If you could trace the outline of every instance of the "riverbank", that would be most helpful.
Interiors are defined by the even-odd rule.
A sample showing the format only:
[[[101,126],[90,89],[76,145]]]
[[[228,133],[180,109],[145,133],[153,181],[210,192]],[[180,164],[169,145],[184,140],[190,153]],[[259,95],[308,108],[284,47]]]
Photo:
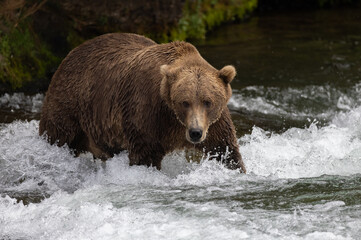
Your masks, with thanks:
[[[159,42],[166,42],[176,40],[188,40],[205,39],[208,33],[222,24],[243,21],[250,18],[252,14],[291,9],[308,9],[336,7],[348,5],[359,5],[359,0],[322,0],[292,1],[291,5],[289,1],[237,0],[188,0],[184,1],[176,0],[168,1],[164,0],[148,1],[124,1],[110,0],[105,2],[89,1],[82,0],[74,2],[69,0],[62,1],[48,0],[29,1],[23,0],[13,0],[0,2],[0,94],[19,91],[33,94],[46,91],[51,78],[57,67],[69,51],[86,40],[95,36],[109,32],[132,32],[145,35]]]

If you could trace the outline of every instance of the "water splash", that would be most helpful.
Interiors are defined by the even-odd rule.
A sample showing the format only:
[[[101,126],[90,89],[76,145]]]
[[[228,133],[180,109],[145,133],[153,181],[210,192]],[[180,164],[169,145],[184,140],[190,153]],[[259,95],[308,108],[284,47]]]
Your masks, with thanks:
[[[325,237],[329,239],[356,239],[361,229],[360,210],[359,206],[348,206],[342,201],[324,201],[315,205],[306,204],[282,211],[266,211],[261,208],[243,208],[241,204],[236,197],[241,195],[230,196],[226,203],[216,199],[223,199],[222,194],[217,194],[218,189],[210,189],[206,193],[202,189],[193,191],[185,189],[166,189],[130,188],[126,189],[113,186],[95,186],[91,188],[79,190],[72,194],[57,192],[40,204],[32,204],[25,206],[8,197],[0,198],[0,223],[4,228],[0,229],[0,236],[11,239],[96,239],[100,237],[104,239],[146,239],[150,236],[159,239],[241,239],[245,238],[258,239],[319,239]]]
[[[361,130],[360,126],[361,120],[361,106],[348,113],[340,113],[336,115],[329,126],[321,127],[317,127],[317,122],[313,122],[309,127],[304,129],[296,128],[292,128],[281,134],[270,133],[254,126],[252,133],[241,138],[242,145],[240,149],[245,159],[249,171],[258,175],[267,176],[273,175],[283,178],[290,178],[313,177],[320,176],[324,174],[335,175],[348,175],[361,173]]]
[[[361,106],[346,112],[340,112],[331,119],[329,125],[321,127],[315,121],[306,128],[292,128],[281,134],[271,133],[255,126],[252,132],[239,139],[241,151],[250,174],[245,175],[227,169],[217,162],[205,160],[199,163],[187,162],[184,152],[176,152],[164,158],[162,171],[142,166],[130,166],[126,151],[105,162],[95,161],[89,153],[75,158],[69,147],[50,146],[43,137],[38,136],[38,121],[18,121],[0,126],[0,238],[9,239],[92,239],[101,237],[105,239],[130,238],[141,239],[151,236],[160,239],[182,239],[186,238],[205,239],[318,239],[324,237],[331,239],[357,239],[361,230],[359,190],[361,171]],[[37,196],[40,203],[23,205],[15,199],[24,200],[30,193]]]
[[[142,166],[134,167],[129,167],[129,160],[126,152],[119,154],[105,163],[93,160],[90,154],[76,158],[68,147],[50,146],[43,137],[38,136],[38,121],[34,120],[29,122],[23,122],[19,121],[6,125],[0,129],[0,181],[3,192],[38,191],[49,194],[59,190],[71,192],[83,187],[98,184],[122,184],[141,185],[148,184],[155,186],[177,186],[190,185],[201,186],[228,183],[234,179],[239,180],[237,172],[226,169],[219,163],[205,160],[199,164],[188,162],[184,156],[184,152],[173,153],[165,158],[163,162],[163,171],[160,172],[154,169]],[[281,134],[268,132],[254,126],[252,133],[246,135],[239,139],[241,152],[250,175],[263,176],[270,176],[278,178],[292,178],[317,177],[325,174],[346,176],[361,173],[361,108],[360,106],[347,113],[340,113],[334,117],[330,125],[323,127],[318,127],[316,122],[311,123],[307,128],[292,128]]]
[[[34,113],[39,113],[41,110],[42,104],[44,97],[44,95],[39,93],[31,96],[26,95],[23,93],[15,93],[11,95],[7,93],[2,96],[0,96],[0,108],[9,108],[13,110],[23,110]]]
[[[348,111],[361,105],[361,84],[359,83],[350,88],[342,89],[332,87],[328,85],[324,86],[318,86],[312,85],[299,88],[293,88],[289,87],[285,88],[277,87],[251,86],[245,88],[241,90],[235,90],[229,103],[229,107],[234,110],[244,110],[251,112],[274,115],[277,116],[283,116],[292,119],[307,119],[307,118],[323,120],[330,120],[337,112],[344,111]]]

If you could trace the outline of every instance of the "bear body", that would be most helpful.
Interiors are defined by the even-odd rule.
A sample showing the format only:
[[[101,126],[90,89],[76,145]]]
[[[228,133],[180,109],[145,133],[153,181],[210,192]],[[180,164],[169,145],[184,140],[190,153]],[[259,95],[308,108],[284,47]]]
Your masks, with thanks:
[[[240,172],[246,172],[238,147],[235,131],[227,105],[231,92],[230,83],[236,74],[232,65],[217,70],[204,60],[193,45],[185,42],[175,42],[164,44],[157,44],[153,41],[140,35],[123,33],[114,33],[100,36],[88,41],[71,51],[58,68],[53,77],[44,101],[39,128],[39,135],[46,134],[51,145],[56,143],[60,146],[66,144],[78,152],[89,151],[97,158],[106,159],[123,150],[128,150],[130,165],[140,165],[155,166],[160,170],[162,157],[176,149],[195,148],[217,156],[217,160],[221,160],[231,169],[240,168]]]

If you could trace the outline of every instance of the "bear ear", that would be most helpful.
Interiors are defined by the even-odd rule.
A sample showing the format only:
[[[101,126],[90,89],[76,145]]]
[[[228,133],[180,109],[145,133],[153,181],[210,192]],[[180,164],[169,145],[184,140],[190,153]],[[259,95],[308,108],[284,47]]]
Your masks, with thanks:
[[[236,71],[234,67],[230,65],[228,65],[219,70],[218,76],[227,84],[231,83],[231,82],[234,78],[236,74]]]
[[[160,72],[164,80],[165,78],[170,84],[174,82],[178,73],[180,69],[181,68],[176,68],[169,65],[161,65],[160,68]]]
[[[160,73],[164,76],[169,76],[170,74],[169,70],[169,66],[167,65],[161,65],[160,68]]]

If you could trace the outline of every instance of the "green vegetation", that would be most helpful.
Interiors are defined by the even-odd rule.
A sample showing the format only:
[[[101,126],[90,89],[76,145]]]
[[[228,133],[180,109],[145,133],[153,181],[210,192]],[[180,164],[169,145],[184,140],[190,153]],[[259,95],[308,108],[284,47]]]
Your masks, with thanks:
[[[0,93],[18,90],[25,91],[44,90],[50,81],[51,75],[65,55],[73,48],[90,38],[104,33],[118,31],[131,31],[143,34],[159,42],[167,42],[175,40],[205,39],[206,33],[222,24],[245,19],[252,12],[263,4],[261,0],[187,0],[178,2],[179,6],[183,6],[183,9],[175,14],[169,16],[165,25],[161,25],[157,28],[147,26],[147,21],[130,23],[122,20],[123,16],[114,17],[111,11],[103,11],[92,18],[92,14],[98,10],[96,5],[86,11],[81,11],[69,0],[64,2],[53,0],[0,0]],[[357,2],[361,0],[314,0],[313,6],[324,8]],[[116,2],[120,12],[124,11],[131,20],[132,15],[125,6],[123,10],[118,4],[120,0],[109,0]],[[154,15],[161,16],[162,11],[153,13],[148,11],[139,14],[146,14],[150,20]],[[285,0],[269,2],[263,1],[270,4],[283,4],[290,2]],[[87,0],[80,0],[84,6],[88,4]],[[113,23],[128,23],[122,25]],[[43,13],[37,15],[38,11]],[[163,3],[158,0],[158,4]]]
[[[85,41],[87,39],[85,39],[78,34],[74,29],[70,29],[66,38],[66,40],[71,49],[75,48],[76,47]]]
[[[40,40],[36,34],[32,30],[31,19],[31,15],[37,11],[46,1],[43,1],[29,5],[25,0],[13,0],[0,2],[0,84],[10,87],[9,91],[13,91],[20,88],[35,82],[37,83],[31,85],[39,87],[44,80],[47,82],[51,69],[56,67],[59,63],[60,59],[53,55],[45,43]]]
[[[257,6],[257,0],[232,0],[228,1],[212,0],[194,0],[196,1],[187,0],[184,6],[183,15],[178,24],[170,33],[170,39],[165,40],[175,40],[196,39],[205,38],[206,32],[226,22],[244,19],[247,13],[251,13]]]
[[[0,81],[11,86],[12,90],[20,88],[32,81],[47,80],[50,69],[55,67],[60,61],[60,59],[54,56],[48,49],[44,43],[40,42],[35,35],[31,33],[29,29],[25,23],[23,27],[19,26],[10,30],[8,33],[0,32]]]

